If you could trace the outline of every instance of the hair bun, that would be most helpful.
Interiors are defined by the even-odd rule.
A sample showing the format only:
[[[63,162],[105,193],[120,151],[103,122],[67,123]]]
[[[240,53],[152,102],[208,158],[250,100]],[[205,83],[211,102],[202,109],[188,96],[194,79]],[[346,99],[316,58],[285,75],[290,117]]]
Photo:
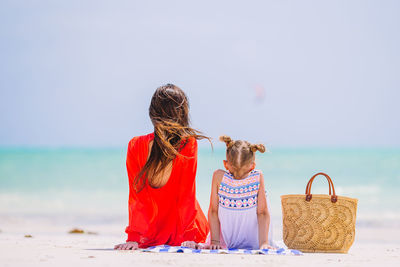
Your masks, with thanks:
[[[264,153],[266,150],[265,146],[262,144],[252,144],[254,145],[250,145],[250,148],[252,152],[254,152],[258,151],[262,153]]]
[[[223,135],[224,136],[220,136],[219,139],[221,141],[226,143],[227,148],[229,148],[233,146],[234,142],[229,136]]]

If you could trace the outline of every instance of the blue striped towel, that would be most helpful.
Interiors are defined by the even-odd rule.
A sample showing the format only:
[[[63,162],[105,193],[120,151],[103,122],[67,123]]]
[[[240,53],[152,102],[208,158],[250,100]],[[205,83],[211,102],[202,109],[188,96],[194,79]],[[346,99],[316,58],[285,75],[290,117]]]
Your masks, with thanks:
[[[141,249],[141,251],[146,252],[172,253],[191,253],[214,254],[251,254],[274,255],[303,255],[301,251],[281,248],[273,249],[252,250],[244,249],[219,249],[215,250],[203,249],[192,249],[187,247],[175,246],[161,245],[157,246],[149,247],[145,249]]]

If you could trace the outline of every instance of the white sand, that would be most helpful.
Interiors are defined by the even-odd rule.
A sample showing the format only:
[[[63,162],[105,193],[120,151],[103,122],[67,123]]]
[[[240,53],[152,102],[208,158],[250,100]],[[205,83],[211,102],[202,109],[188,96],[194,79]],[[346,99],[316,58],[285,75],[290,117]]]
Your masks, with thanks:
[[[98,231],[98,235],[78,234],[73,235],[67,233],[70,228],[58,225],[37,225],[33,226],[27,222],[14,224],[9,221],[5,224],[3,220],[0,224],[0,266],[55,266],[59,267],[84,266],[206,266],[320,266],[328,265],[333,266],[400,266],[400,230],[395,228],[374,228],[358,227],[356,240],[348,254],[306,254],[302,256],[275,256],[253,255],[220,255],[156,253],[146,253],[135,251],[116,251],[112,249],[114,245],[123,241],[125,236],[120,226],[103,225],[85,226],[85,230]],[[31,234],[33,238],[25,238],[24,234]]]

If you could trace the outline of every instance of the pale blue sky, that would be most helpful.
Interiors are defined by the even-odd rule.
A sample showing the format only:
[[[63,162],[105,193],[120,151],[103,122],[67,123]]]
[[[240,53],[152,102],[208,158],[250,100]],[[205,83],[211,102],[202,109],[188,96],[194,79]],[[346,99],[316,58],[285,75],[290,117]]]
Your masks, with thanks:
[[[193,125],[214,138],[221,134],[228,134],[236,138],[265,142],[268,146],[400,146],[399,104],[400,94],[400,1],[320,1],[92,1],[3,1],[0,6],[0,146],[124,146],[131,137],[149,132],[152,128],[147,111],[153,91],[161,84],[172,82],[184,89],[189,97]]]

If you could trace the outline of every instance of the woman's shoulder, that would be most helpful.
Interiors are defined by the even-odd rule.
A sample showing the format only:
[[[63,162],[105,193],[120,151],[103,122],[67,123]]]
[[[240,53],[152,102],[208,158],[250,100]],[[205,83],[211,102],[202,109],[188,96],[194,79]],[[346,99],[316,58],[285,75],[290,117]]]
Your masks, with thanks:
[[[191,136],[192,137],[189,137],[183,140],[183,141],[186,145],[193,146],[197,146],[197,139],[195,137]]]
[[[185,156],[192,156],[192,155],[197,153],[197,140],[193,137],[189,137],[189,138],[182,140],[180,153],[184,155]]]
[[[149,145],[148,144],[149,142],[154,139],[154,133],[150,133],[148,134],[134,137],[129,141],[128,146],[128,150],[131,150],[138,146],[138,145],[143,144]]]

